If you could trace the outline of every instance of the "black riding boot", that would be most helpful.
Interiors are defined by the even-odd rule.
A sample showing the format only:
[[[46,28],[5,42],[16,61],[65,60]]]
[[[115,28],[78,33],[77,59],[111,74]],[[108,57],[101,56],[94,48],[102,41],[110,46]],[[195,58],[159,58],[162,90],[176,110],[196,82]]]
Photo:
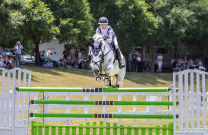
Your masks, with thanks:
[[[126,64],[122,63],[122,59],[120,49],[118,48],[117,47],[116,51],[118,58],[119,68],[121,69],[125,67],[125,65]]]

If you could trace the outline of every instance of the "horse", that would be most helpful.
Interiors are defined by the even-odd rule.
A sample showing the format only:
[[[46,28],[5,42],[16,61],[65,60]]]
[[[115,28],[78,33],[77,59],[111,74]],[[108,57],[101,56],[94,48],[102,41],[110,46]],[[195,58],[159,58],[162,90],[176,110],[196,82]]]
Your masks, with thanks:
[[[122,82],[125,76],[126,72],[126,67],[125,67],[121,69],[120,70],[118,60],[116,60],[116,54],[111,44],[107,43],[107,41],[105,41],[103,36],[98,34],[94,34],[93,38],[95,42],[93,45],[91,42],[91,48],[89,52],[89,54],[91,57],[91,67],[94,72],[95,77],[101,81],[103,81],[102,76],[105,75],[104,82],[107,82],[110,87],[111,85],[111,81],[113,78],[114,77],[116,78],[116,82],[114,86],[118,88],[119,86],[119,82]],[[122,54],[122,59],[124,64],[125,62],[125,60]]]

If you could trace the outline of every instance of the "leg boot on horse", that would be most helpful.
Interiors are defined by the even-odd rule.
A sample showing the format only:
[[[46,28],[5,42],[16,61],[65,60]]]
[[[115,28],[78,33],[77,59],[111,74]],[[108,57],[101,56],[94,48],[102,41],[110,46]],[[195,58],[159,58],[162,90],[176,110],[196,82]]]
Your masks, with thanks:
[[[118,57],[119,68],[121,69],[125,67],[125,65],[122,61],[121,53],[119,48],[117,48],[116,51],[116,53]]]

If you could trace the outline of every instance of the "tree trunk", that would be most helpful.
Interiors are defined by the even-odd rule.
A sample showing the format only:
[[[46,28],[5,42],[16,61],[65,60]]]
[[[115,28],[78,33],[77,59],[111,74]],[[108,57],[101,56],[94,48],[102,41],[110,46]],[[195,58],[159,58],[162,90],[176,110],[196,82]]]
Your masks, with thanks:
[[[155,63],[155,59],[154,56],[155,58],[154,51],[153,45],[155,44],[151,43],[149,47],[150,59],[150,70],[153,74],[155,72],[154,69]]]
[[[41,38],[40,36],[37,42],[35,42],[36,48],[36,53],[35,60],[35,64],[36,66],[40,66],[40,63],[39,58],[40,60],[39,55],[39,46]]]

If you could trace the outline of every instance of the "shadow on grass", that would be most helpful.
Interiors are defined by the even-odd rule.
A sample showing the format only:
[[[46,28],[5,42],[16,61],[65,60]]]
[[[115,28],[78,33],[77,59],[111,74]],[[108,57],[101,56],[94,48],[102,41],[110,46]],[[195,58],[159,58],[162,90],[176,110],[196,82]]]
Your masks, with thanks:
[[[126,80],[133,82],[137,84],[147,85],[148,84],[152,85],[161,84],[167,84],[167,81],[172,81],[172,73],[150,73],[132,72],[127,72],[125,77],[125,81]],[[41,73],[54,75],[57,76],[61,76],[60,72],[63,72],[73,74],[80,75],[88,77],[94,77],[93,72],[93,71],[86,69],[75,69],[59,68],[55,67],[53,68],[43,67],[30,65],[27,65],[23,66],[24,71],[25,70],[28,70],[32,72],[37,72]],[[33,73],[32,75],[32,81],[34,81],[39,82],[35,75]],[[169,84],[167,85],[172,85],[170,84]]]
[[[34,72],[37,72],[47,74],[58,76],[59,76],[63,75],[58,72],[62,72],[69,73],[79,75],[90,77],[94,77],[93,72],[89,70],[85,69],[73,69],[61,68],[55,67],[51,68],[47,67],[43,67],[31,65],[25,65],[21,67],[23,68],[22,69],[27,71],[31,71],[32,73],[32,81],[39,82],[37,78],[36,79],[36,75],[34,75]]]
[[[167,81],[172,81],[172,73],[151,73],[135,72],[128,72],[125,77],[125,79],[135,83],[144,85],[149,84],[153,85],[158,84],[167,84]]]

